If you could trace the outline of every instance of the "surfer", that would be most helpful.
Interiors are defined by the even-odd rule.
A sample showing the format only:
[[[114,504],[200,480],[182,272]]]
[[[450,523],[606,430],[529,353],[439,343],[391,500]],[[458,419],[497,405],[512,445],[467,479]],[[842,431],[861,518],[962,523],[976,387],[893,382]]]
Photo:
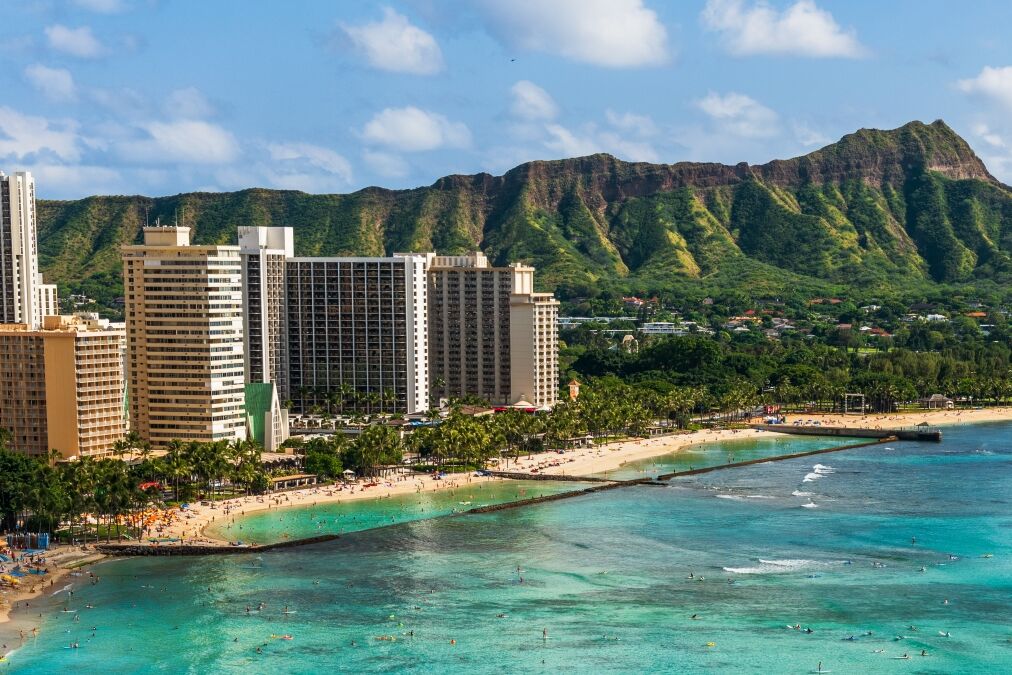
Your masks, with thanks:
[[[548,637],[547,628],[543,628],[543,640],[547,640]]]

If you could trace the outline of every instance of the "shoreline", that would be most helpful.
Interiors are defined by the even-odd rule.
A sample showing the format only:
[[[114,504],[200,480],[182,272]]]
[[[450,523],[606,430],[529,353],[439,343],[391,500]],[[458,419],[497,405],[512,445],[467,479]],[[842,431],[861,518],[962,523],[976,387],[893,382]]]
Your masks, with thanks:
[[[325,486],[256,497],[246,497],[229,500],[228,514],[223,502],[210,506],[192,506],[187,516],[166,528],[166,535],[202,544],[228,546],[229,542],[207,533],[207,529],[222,516],[235,517],[272,509],[284,509],[367,499],[379,499],[421,491],[426,492],[455,488],[463,485],[508,479],[474,476],[470,473],[448,474],[442,482],[419,476],[379,481],[375,488]],[[536,470],[542,474],[578,477],[585,476],[602,476],[629,463],[669,454],[700,444],[788,435],[752,429],[726,429],[683,432],[649,438],[629,438],[598,446],[567,451],[561,455],[551,452],[541,453],[500,464],[496,469],[526,473]],[[864,428],[914,426],[923,422],[935,426],[1012,421],[1012,406],[974,410],[930,410],[882,415],[852,415],[817,413],[788,415],[788,422],[816,420],[825,426],[847,426]]]
[[[353,487],[348,489],[326,486],[256,497],[244,497],[229,501],[228,514],[223,502],[210,506],[192,506],[187,516],[166,528],[166,535],[202,544],[228,546],[229,542],[207,533],[207,529],[222,516],[235,517],[272,509],[284,509],[367,499],[379,499],[421,491],[427,492],[504,479],[491,477],[477,477],[469,473],[455,473],[438,482],[428,477],[415,476],[389,481],[383,480],[374,488]],[[602,476],[629,463],[676,452],[698,444],[788,435],[752,429],[725,429],[684,432],[649,438],[629,438],[589,448],[570,450],[561,455],[551,452],[541,453],[500,464],[497,469],[529,473],[534,469],[543,474],[578,477],[585,476]],[[923,422],[936,426],[1005,421],[1012,420],[1012,406],[974,410],[930,410],[882,415],[851,415],[820,413],[788,415],[788,422],[818,420],[822,426],[847,426],[864,428],[914,426]]]
[[[84,550],[78,546],[63,545],[50,549],[47,553],[47,563],[51,571],[44,575],[39,575],[35,577],[36,584],[28,588],[21,588],[6,595],[0,603],[0,656],[5,656],[21,647],[23,643],[32,638],[33,631],[40,629],[27,616],[31,601],[50,597],[65,587],[60,583],[73,573],[89,565],[103,561],[108,557],[93,550]]]
[[[420,476],[401,477],[390,480],[377,480],[378,485],[369,489],[356,484],[351,487],[325,486],[261,496],[243,497],[207,506],[195,505],[165,526],[159,536],[184,539],[189,543],[228,547],[230,542],[205,533],[221,517],[235,517],[272,509],[285,509],[311,506],[322,503],[381,499],[397,495],[453,489],[466,484],[511,480],[497,477],[477,477],[469,473],[456,473],[438,481]],[[567,451],[561,455],[554,452],[540,453],[500,467],[504,470],[576,477],[604,475],[629,463],[669,454],[700,444],[734,440],[748,440],[772,435],[782,437],[788,435],[752,429],[728,429],[684,432],[649,438],[632,438],[592,447]],[[0,604],[0,645],[7,645],[0,655],[5,655],[21,647],[20,631],[29,639],[33,627],[25,614],[27,607],[18,604],[50,596],[61,589],[56,584],[65,579],[76,569],[102,561],[107,556],[75,547],[62,546],[49,552],[47,561],[52,569],[33,589],[19,589],[5,598],[7,604]],[[796,421],[817,421],[824,426],[845,426],[865,428],[911,426],[925,422],[933,426],[944,426],[1006,421],[1012,420],[1012,407],[971,410],[936,410],[874,415],[852,415],[817,413],[787,415],[789,425]]]

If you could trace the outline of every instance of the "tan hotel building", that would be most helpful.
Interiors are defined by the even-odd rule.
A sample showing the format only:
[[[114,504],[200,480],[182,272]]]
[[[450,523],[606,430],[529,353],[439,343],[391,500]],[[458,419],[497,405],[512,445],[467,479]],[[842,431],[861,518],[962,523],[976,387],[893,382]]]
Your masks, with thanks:
[[[144,227],[144,244],[123,246],[127,342],[127,375],[131,429],[157,448],[173,440],[214,441],[246,438],[246,419],[244,401],[245,369],[243,351],[243,298],[239,246],[191,245],[189,227]]]
[[[482,252],[467,255],[434,257],[428,269],[429,343],[430,387],[434,397],[446,399],[471,395],[483,398],[495,405],[509,405],[525,402],[535,407],[551,407],[556,403],[558,386],[558,344],[557,321],[559,303],[551,293],[535,293],[533,289],[534,267],[515,264],[505,267],[493,267]]]
[[[10,429],[12,450],[42,456],[55,449],[64,457],[107,455],[125,434],[123,363],[122,348],[125,333],[122,329],[110,329],[106,323],[65,316],[46,316],[42,329],[33,330],[26,324],[0,324],[0,428]]]

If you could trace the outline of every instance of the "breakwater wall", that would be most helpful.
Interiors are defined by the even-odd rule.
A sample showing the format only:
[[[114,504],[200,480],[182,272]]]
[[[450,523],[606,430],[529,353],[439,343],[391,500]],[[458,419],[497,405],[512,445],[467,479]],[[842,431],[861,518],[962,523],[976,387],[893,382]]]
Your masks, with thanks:
[[[590,482],[611,483],[615,480],[599,477],[591,477],[556,474],[537,474],[521,472],[493,471],[487,471],[488,474],[495,477],[519,480],[544,481],[585,482]]]
[[[628,481],[612,481],[584,489],[531,498],[498,504],[476,507],[464,512],[463,515],[489,513],[576,497],[603,491],[638,485],[664,485],[651,479],[640,479]],[[585,479],[569,479],[583,481]]]
[[[800,458],[817,455],[877,445],[898,440],[896,436],[887,436],[867,442],[845,445],[784,455],[780,455],[700,468],[681,471],[661,475],[657,477],[657,481],[666,481],[676,477],[696,475],[733,468]]]
[[[761,430],[793,435],[855,437],[853,438],[874,438],[883,439],[892,437],[901,440],[941,442],[941,431],[934,429],[907,428],[903,429],[881,429],[817,426],[798,426],[783,424],[753,424],[752,428]]]
[[[233,546],[225,544],[175,544],[147,545],[132,543],[119,543],[97,544],[93,547],[101,553],[114,556],[184,556],[238,554],[254,553],[300,546],[340,539],[340,535],[321,535],[315,537],[291,540],[269,544],[259,545]]]

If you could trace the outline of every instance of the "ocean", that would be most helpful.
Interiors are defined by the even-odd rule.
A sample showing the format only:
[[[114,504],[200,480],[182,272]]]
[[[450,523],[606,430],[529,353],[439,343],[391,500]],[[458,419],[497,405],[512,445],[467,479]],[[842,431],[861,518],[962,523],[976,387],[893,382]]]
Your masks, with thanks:
[[[322,673],[335,671],[456,673],[549,672],[806,673],[818,670],[846,673],[1012,673],[1012,423],[945,427],[943,443],[896,443],[680,478],[663,487],[632,487],[482,515],[452,514],[486,497],[414,495],[421,504],[390,500],[254,516],[242,522],[265,537],[318,535],[320,528],[344,527],[343,537],[333,542],[255,555],[117,560],[94,566],[100,584],[73,577],[73,599],[66,592],[33,602],[42,630],[0,665],[0,672]],[[770,453],[784,454],[835,444],[838,440],[769,438],[750,443],[734,442],[696,449],[693,462],[724,463]],[[625,466],[622,475],[635,478],[688,460],[668,457]]]

